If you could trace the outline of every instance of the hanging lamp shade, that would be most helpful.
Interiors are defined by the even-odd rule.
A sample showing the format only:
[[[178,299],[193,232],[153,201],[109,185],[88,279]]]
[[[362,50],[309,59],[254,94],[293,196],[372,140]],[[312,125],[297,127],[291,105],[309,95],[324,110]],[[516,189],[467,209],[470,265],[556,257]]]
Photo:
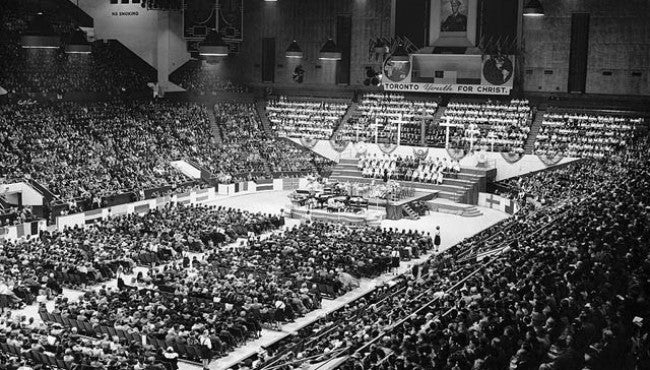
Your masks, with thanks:
[[[332,60],[337,61],[342,59],[342,54],[334,42],[330,37],[325,43],[321,49],[319,55],[319,60]]]
[[[201,44],[199,48],[199,55],[206,57],[222,57],[228,55],[228,45],[224,42],[219,33],[215,30],[211,30]]]
[[[26,29],[21,37],[21,46],[24,48],[34,48],[45,49],[50,48],[52,49],[61,47],[61,38],[54,30],[51,23],[43,13],[41,12],[33,16]]]
[[[543,16],[544,14],[544,10],[539,0],[528,0],[525,5],[523,9],[523,15],[525,16],[529,16],[533,17],[536,16]]]
[[[76,29],[73,33],[70,39],[70,41],[65,47],[65,52],[68,54],[91,54],[91,46],[87,39],[86,33],[80,29]]]
[[[297,40],[293,40],[290,44],[288,48],[286,49],[285,56],[288,58],[303,58],[303,52],[302,50],[296,41]]]
[[[394,62],[401,63],[405,63],[409,61],[409,55],[403,44],[399,43],[397,47],[394,52],[391,56],[391,60]]]

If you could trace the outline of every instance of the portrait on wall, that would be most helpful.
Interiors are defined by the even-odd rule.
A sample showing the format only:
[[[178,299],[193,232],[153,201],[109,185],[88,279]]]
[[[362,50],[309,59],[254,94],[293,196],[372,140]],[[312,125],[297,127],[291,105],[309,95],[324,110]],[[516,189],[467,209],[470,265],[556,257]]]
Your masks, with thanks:
[[[478,6],[478,0],[432,0],[431,4],[430,15],[429,42],[431,46],[470,47],[476,45]]]
[[[468,16],[468,9],[466,4],[461,0],[443,0],[441,8],[441,32],[467,32]]]

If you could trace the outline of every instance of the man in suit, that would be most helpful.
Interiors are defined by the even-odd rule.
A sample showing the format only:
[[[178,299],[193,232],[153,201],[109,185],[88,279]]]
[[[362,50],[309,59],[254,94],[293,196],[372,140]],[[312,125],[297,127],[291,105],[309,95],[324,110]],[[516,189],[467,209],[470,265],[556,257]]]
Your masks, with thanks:
[[[452,12],[443,23],[441,29],[444,32],[463,32],[467,31],[467,16],[459,12],[462,4],[460,0],[451,0],[450,4]]]

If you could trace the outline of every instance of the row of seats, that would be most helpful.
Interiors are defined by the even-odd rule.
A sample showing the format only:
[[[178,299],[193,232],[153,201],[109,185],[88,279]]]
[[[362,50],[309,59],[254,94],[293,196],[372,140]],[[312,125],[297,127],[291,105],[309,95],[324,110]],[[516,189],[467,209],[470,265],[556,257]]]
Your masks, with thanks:
[[[333,129],[339,125],[349,106],[348,104],[330,101],[294,100],[281,96],[276,100],[268,100],[266,107],[266,112],[273,129],[281,136],[292,137],[307,137],[315,139],[329,139],[332,135]]]

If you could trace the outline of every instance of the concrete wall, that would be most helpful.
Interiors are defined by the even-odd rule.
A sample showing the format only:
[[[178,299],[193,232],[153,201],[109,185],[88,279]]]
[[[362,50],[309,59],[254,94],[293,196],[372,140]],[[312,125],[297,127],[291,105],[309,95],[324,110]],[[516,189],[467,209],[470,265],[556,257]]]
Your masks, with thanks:
[[[20,183],[5,184],[0,187],[0,193],[21,193],[22,203],[23,206],[43,206],[43,197],[38,191],[34,190],[31,186],[24,182],[18,182]]]
[[[189,58],[182,28],[183,21],[181,12],[166,12],[143,9],[140,4],[112,4],[107,0],[73,0],[77,5],[94,19],[94,31],[95,39],[116,39],[156,69],[158,55],[159,37],[167,38],[165,43],[168,48],[168,58],[167,62],[169,70],[172,71],[184,64]],[[166,32],[158,32],[159,24],[169,24]],[[164,23],[162,17],[170,17]]]
[[[557,92],[568,92],[569,63],[571,32],[571,16],[573,12],[586,12],[590,14],[588,63],[586,93],[598,94],[649,95],[650,91],[648,80],[650,73],[650,21],[650,2],[646,0],[614,1],[608,0],[574,0],[568,1],[542,0],[546,15],[538,18],[524,18],[523,30],[525,43],[525,60],[524,87],[526,91]],[[611,76],[605,76],[602,72],[612,72]],[[636,71],[641,76],[633,76]]]
[[[329,36],[336,40],[336,15],[351,15],[352,20],[351,61],[350,81],[352,85],[362,84],[365,77],[365,66],[374,64],[379,68],[379,63],[368,61],[368,44],[370,39],[390,35],[390,0],[285,0],[274,2],[267,2],[259,0],[245,0],[244,37],[241,52],[236,58],[245,66],[247,76],[251,82],[261,82],[262,38],[275,38],[276,57],[275,82],[279,84],[293,83],[291,76],[296,66],[300,63],[305,71],[304,84],[313,84],[334,85],[336,80],[335,62],[318,60],[318,52]],[[285,57],[285,50],[294,38],[305,52],[302,60],[292,60]]]

